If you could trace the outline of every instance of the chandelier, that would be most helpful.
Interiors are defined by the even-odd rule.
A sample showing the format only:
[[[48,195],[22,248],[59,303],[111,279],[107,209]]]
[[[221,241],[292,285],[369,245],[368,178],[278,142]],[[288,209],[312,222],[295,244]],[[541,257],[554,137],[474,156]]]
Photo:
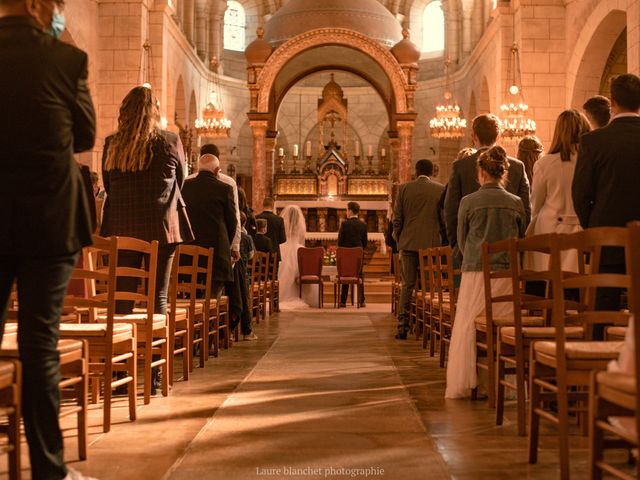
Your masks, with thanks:
[[[214,138],[222,138],[230,136],[231,122],[225,115],[224,109],[222,105],[222,101],[217,72],[214,76],[214,88],[211,90],[211,84],[208,80],[208,89],[211,95],[211,101],[208,102],[202,112],[201,117],[195,120],[195,127],[196,131],[199,136]],[[213,72],[217,65],[217,58],[213,57],[210,63]]]
[[[515,42],[511,48],[511,55],[507,75],[509,86],[505,96],[508,100],[500,106],[501,116],[501,135],[504,139],[516,141],[525,136],[534,134],[536,130],[536,122],[528,116],[528,110],[529,108],[524,99],[521,86],[521,77],[518,46]]]
[[[462,111],[455,101],[452,102],[451,84],[450,80],[449,69],[451,61],[448,56],[445,62],[445,91],[444,96],[445,100],[444,104],[436,105],[436,116],[430,120],[429,125],[431,136],[435,138],[444,139],[457,139],[463,137],[466,129],[466,120],[462,116]]]

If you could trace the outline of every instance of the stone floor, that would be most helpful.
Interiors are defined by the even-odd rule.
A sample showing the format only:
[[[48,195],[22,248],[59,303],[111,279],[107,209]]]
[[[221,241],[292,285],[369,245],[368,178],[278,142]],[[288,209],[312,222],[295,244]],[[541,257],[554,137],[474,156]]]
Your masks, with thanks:
[[[377,305],[365,308],[282,313],[257,326],[257,342],[240,342],[196,372],[188,382],[177,382],[168,398],[155,397],[149,406],[139,406],[139,418],[134,424],[127,421],[126,402],[121,397],[114,408],[115,421],[111,433],[101,434],[101,405],[91,406],[89,461],[78,462],[72,419],[64,419],[66,456],[70,466],[100,479],[178,479],[383,478],[392,480],[411,479],[557,479],[557,457],[552,429],[544,429],[539,465],[531,466],[526,462],[526,439],[515,435],[513,404],[508,406],[505,426],[495,427],[493,411],[483,402],[443,400],[444,370],[422,350],[420,342],[393,340],[394,320]],[[573,437],[572,468],[575,478],[586,478],[586,438]],[[1,478],[6,478],[6,465],[0,465]]]

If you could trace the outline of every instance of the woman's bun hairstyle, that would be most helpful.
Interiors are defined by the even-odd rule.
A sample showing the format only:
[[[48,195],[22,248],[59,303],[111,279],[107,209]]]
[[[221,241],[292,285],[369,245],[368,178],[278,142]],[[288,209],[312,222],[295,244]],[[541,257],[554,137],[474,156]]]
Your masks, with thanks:
[[[478,166],[493,178],[501,180],[508,174],[509,162],[506,151],[500,146],[494,146],[481,154],[478,159]]]

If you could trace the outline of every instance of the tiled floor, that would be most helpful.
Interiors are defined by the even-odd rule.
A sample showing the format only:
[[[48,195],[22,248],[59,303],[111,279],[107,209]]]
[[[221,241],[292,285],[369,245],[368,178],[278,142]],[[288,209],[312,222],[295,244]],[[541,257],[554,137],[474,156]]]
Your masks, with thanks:
[[[72,419],[64,419],[66,456],[71,467],[101,479],[177,479],[382,478],[391,480],[412,479],[557,479],[557,458],[553,435],[543,435],[540,465],[526,464],[526,438],[516,437],[513,406],[508,406],[505,426],[495,427],[494,414],[484,402],[444,401],[444,371],[421,349],[421,342],[393,340],[394,320],[381,307],[373,306],[361,309],[285,312],[257,325],[257,342],[241,342],[208,363],[205,369],[197,369],[189,382],[177,382],[169,398],[155,397],[149,406],[139,406],[139,418],[134,424],[128,421],[124,397],[116,402],[112,432],[101,434],[101,405],[91,406],[89,460],[78,463]],[[586,439],[576,436],[572,453],[574,478],[586,478]]]

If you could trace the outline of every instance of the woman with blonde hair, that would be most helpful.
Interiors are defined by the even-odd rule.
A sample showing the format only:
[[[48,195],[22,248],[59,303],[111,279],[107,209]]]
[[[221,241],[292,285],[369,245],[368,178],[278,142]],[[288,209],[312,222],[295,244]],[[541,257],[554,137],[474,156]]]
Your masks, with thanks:
[[[445,398],[464,398],[470,396],[472,389],[477,388],[475,318],[484,312],[484,283],[482,259],[482,243],[487,242],[491,243],[513,237],[520,237],[524,234],[526,222],[525,210],[521,198],[504,190],[510,165],[505,150],[499,146],[495,146],[481,153],[477,162],[477,177],[481,186],[479,190],[462,198],[458,215],[458,229],[457,234],[458,244],[463,256],[461,281],[447,365],[446,386]],[[511,281],[508,277],[492,281],[492,295],[501,295],[509,294],[511,290]],[[491,270],[505,270],[510,268],[507,254],[501,254],[490,257]],[[509,309],[505,303],[494,308],[494,315],[509,315]]]
[[[106,236],[118,235],[132,237],[147,241],[159,240],[159,254],[156,280],[155,313],[166,313],[168,288],[171,266],[177,243],[193,241],[193,236],[180,190],[184,180],[185,164],[183,147],[177,134],[159,129],[159,106],[150,89],[142,85],[132,89],[124,99],[120,108],[117,131],[105,140],[102,162],[104,188],[107,194],[105,202],[101,235]],[[142,255],[125,252],[119,256],[119,265],[124,266],[140,267],[142,260]],[[119,288],[132,291],[137,289],[137,278],[121,278],[119,282]],[[130,313],[133,307],[132,302],[120,301],[116,308],[118,313]]]
[[[562,111],[557,120],[549,153],[536,162],[533,168],[534,178],[532,186],[532,220],[527,231],[527,235],[534,235],[550,233],[573,233],[581,230],[580,224],[573,205],[572,194],[572,186],[580,137],[591,130],[588,120],[582,113],[574,109]],[[548,260],[547,255],[539,253],[528,254],[525,260],[526,267],[538,270],[545,270],[548,266]],[[563,257],[563,269],[577,271],[577,256],[568,254]]]
[[[543,146],[539,139],[534,135],[527,135],[520,140],[518,147],[517,158],[524,163],[526,173],[530,183],[530,185],[533,179],[533,168],[535,164],[540,158],[543,152]]]

